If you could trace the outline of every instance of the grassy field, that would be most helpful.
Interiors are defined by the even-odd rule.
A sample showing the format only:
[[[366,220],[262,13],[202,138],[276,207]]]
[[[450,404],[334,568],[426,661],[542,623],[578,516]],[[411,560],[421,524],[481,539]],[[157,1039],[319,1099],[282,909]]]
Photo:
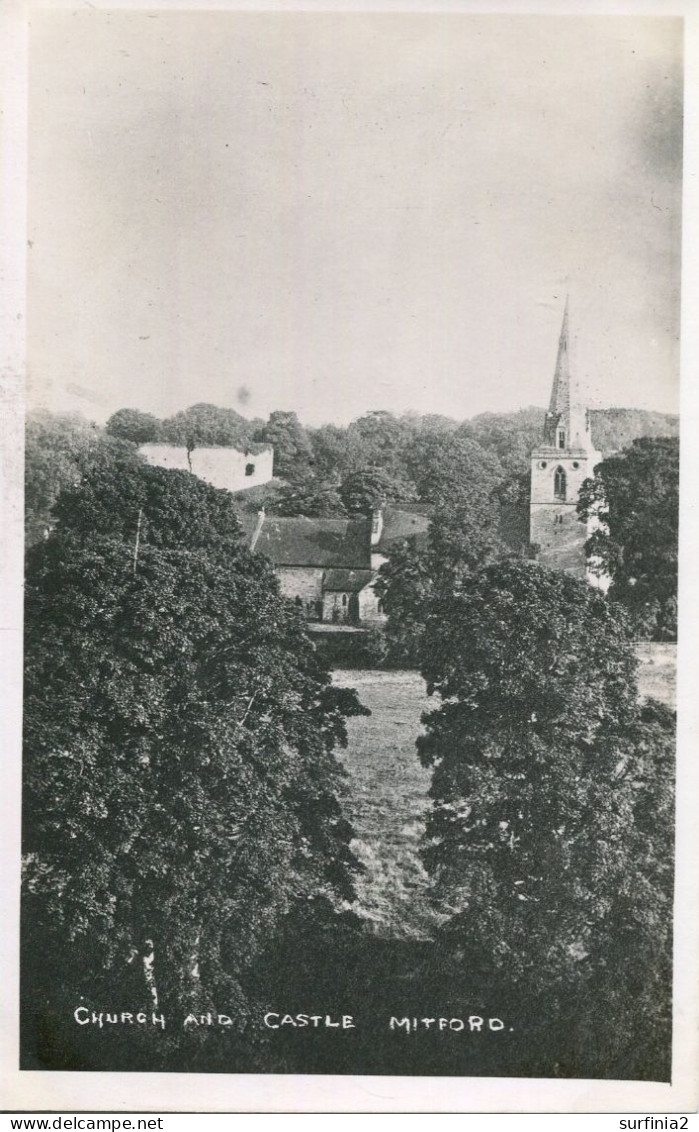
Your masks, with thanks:
[[[340,685],[354,687],[373,715],[349,720],[349,748],[340,756],[349,773],[347,812],[357,834],[353,847],[365,870],[358,883],[358,911],[378,934],[395,938],[428,938],[437,921],[427,901],[428,880],[418,854],[427,809],[430,772],[420,765],[414,743],[421,729],[420,715],[439,701],[428,699],[421,676],[413,671],[335,670],[334,681]],[[676,646],[669,644],[638,645],[640,695],[653,697],[674,706]]]
[[[427,876],[417,854],[427,808],[430,774],[418,761],[414,740],[421,729],[420,716],[429,706],[423,680],[417,672],[343,671],[334,672],[335,683],[356,687],[362,702],[371,710],[372,716],[352,719],[348,722],[349,746],[341,758],[350,776],[346,811],[358,834],[353,848],[366,870],[359,880],[359,913],[372,923],[377,933],[412,938],[428,935],[433,924],[426,906]]]

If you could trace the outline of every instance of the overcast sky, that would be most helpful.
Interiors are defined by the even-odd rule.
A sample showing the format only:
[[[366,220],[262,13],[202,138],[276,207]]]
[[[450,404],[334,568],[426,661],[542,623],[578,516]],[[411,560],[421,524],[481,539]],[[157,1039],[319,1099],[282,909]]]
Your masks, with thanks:
[[[570,291],[576,363],[591,404],[677,410],[678,390],[682,66],[680,21],[645,17],[493,16],[446,14],[127,12],[33,12],[30,43],[29,366],[33,401],[100,419],[127,405],[164,416],[200,400],[235,407],[248,416],[293,408],[307,424],[344,422],[370,409],[445,413],[458,418],[548,402],[565,294]]]

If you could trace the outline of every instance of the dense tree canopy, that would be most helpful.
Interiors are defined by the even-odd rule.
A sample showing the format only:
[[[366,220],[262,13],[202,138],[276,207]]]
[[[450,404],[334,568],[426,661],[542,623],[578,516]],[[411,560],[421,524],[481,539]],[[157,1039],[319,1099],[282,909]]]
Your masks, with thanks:
[[[328,424],[314,429],[309,429],[308,434],[312,449],[313,468],[316,475],[325,480],[335,483],[339,483],[343,476],[347,474],[350,469],[349,447],[346,429],[338,425]]]
[[[339,490],[340,497],[348,513],[369,515],[375,509],[387,503],[395,503],[406,498],[405,484],[397,483],[385,470],[378,468],[366,468],[349,474],[343,481]]]
[[[47,535],[53,523],[52,508],[61,490],[77,484],[88,469],[111,463],[114,459],[137,461],[136,451],[130,443],[116,437],[104,434],[98,427],[76,414],[54,414],[47,412],[36,412],[27,417],[25,436],[25,536],[28,547]]]
[[[415,540],[408,540],[393,548],[389,560],[381,566],[375,585],[375,589],[387,618],[385,629],[387,658],[394,667],[418,668],[421,662],[423,641],[427,617],[435,587],[438,571],[438,564],[431,546],[418,546]]]
[[[240,528],[232,497],[228,491],[213,488],[200,479],[186,472],[178,472],[121,459],[94,468],[77,485],[63,490],[54,508],[57,530],[75,537],[104,536],[134,547],[138,528],[140,547],[150,546],[178,550],[200,550],[209,554],[223,546],[232,548],[236,561],[240,552],[237,544]]]
[[[293,412],[274,411],[267,422],[247,419],[234,409],[199,403],[164,420],[134,409],[121,409],[112,415],[106,426],[109,435],[139,444],[154,440],[186,446],[242,446],[254,440],[275,445],[275,474],[294,481],[313,475],[334,488],[352,474],[380,470],[390,478],[396,501],[430,500],[435,469],[459,475],[458,450],[460,441],[475,443],[486,456],[486,473],[495,467],[510,496],[522,496],[517,486],[522,477],[528,477],[530,452],[541,436],[544,410],[532,407],[509,413],[484,413],[462,423],[439,415],[408,413],[398,416],[386,411],[367,412],[346,426],[330,424],[306,430]],[[670,415],[623,409],[611,409],[592,412],[592,435],[598,449],[606,454],[643,435],[671,436],[677,434],[677,418]]]
[[[309,474],[312,464],[312,450],[310,441],[295,412],[276,411],[271,413],[267,423],[254,433],[254,441],[274,445],[274,474],[285,479],[294,480],[305,477]]]
[[[285,485],[267,507],[269,512],[286,517],[302,516],[320,518],[342,518],[347,514],[342,498],[335,487],[314,477],[308,477],[305,479]]]
[[[540,442],[544,415],[542,409],[530,407],[511,413],[483,413],[462,424],[457,431],[457,436],[477,441],[482,447],[497,457],[505,473],[515,476],[529,473],[530,457],[532,449]]]
[[[451,593],[470,572],[506,552],[499,535],[500,500],[497,494],[502,475],[499,462],[475,441],[446,432],[418,435],[408,450],[408,465],[420,497],[429,503],[431,522],[427,541],[409,540],[402,546],[392,549],[390,560],[381,567],[376,587],[388,619],[386,629],[389,657],[393,662],[419,666],[424,632],[432,601],[438,593]]]
[[[271,567],[242,546],[231,497],[184,473],[124,464],[120,469],[103,469],[61,496],[55,531],[28,558],[26,611],[25,772],[26,950],[40,988],[30,999],[35,1005],[63,994],[71,1001],[125,1001],[122,1010],[149,1004],[156,989],[160,1010],[200,1010],[224,1003],[244,1020],[250,1008],[245,973],[291,904],[321,895],[334,903],[352,896],[351,830],[340,812],[342,774],[332,749],[345,741],[345,716],[360,710],[353,693],[332,688],[292,604],[281,597]]]
[[[351,423],[348,428],[348,440],[351,448],[355,450],[355,470],[359,470],[360,466],[384,469],[390,477],[399,478],[402,470],[401,463],[402,451],[406,441],[412,430],[405,420],[397,418],[391,413],[384,411],[373,411],[365,414]]]
[[[134,409],[125,408],[117,411],[108,419],[105,428],[108,435],[139,445],[156,441],[160,438],[161,423],[155,415]]]
[[[443,932],[444,955],[466,976],[498,980],[521,996],[532,1020],[543,1011],[542,1027],[583,1060],[625,1056],[636,1057],[634,1075],[657,1071],[658,1057],[667,1070],[671,951],[673,726],[672,714],[658,704],[639,705],[633,649],[623,612],[590,587],[563,574],[513,560],[490,566],[463,580],[458,593],[441,594],[432,604],[422,651],[427,687],[441,697],[441,706],[426,716],[427,734],[417,741],[423,762],[434,768],[424,857],[449,918]]]
[[[587,551],[596,569],[611,578],[610,599],[622,603],[633,615],[637,632],[667,639],[676,637],[679,497],[679,446],[676,437],[638,438],[624,453],[606,458],[596,467],[593,478],[585,482],[581,491],[578,511],[582,518],[596,517],[600,524],[588,540]]]
[[[453,433],[420,433],[413,440],[406,452],[406,461],[411,479],[421,500],[432,503],[435,507],[456,505],[476,492],[488,496],[502,479],[503,473],[499,460],[472,438]]]
[[[222,407],[207,403],[198,403],[163,420],[160,425],[160,439],[167,443],[186,446],[190,448],[212,446],[244,446],[252,437],[259,423],[247,419],[232,408]]]

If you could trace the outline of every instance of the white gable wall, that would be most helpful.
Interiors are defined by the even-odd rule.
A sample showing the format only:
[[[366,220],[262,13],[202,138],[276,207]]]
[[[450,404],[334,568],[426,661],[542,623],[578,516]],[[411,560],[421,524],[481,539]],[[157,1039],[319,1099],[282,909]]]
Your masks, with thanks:
[[[273,475],[273,446],[268,446],[257,454],[249,453],[230,447],[207,447],[195,448],[188,453],[186,447],[162,444],[145,444],[138,449],[149,464],[169,469],[189,471],[214,487],[221,488],[234,492],[269,482]]]

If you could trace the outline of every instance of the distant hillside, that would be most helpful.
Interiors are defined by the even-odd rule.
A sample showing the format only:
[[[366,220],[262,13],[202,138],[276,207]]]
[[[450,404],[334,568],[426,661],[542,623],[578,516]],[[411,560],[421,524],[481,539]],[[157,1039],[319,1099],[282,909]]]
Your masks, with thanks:
[[[675,414],[670,414],[637,409],[611,408],[602,410],[591,410],[591,432],[596,448],[605,455],[616,451],[620,451],[630,445],[634,439],[647,436],[662,436],[667,437],[679,435],[679,417]]]
[[[530,451],[540,442],[546,409],[530,406],[510,413],[483,413],[459,425],[458,434],[475,439],[486,449],[496,454],[507,473],[528,474]],[[677,415],[637,409],[611,408],[591,411],[591,432],[596,448],[605,456],[629,446],[634,439],[646,436],[679,436],[679,419]]]

